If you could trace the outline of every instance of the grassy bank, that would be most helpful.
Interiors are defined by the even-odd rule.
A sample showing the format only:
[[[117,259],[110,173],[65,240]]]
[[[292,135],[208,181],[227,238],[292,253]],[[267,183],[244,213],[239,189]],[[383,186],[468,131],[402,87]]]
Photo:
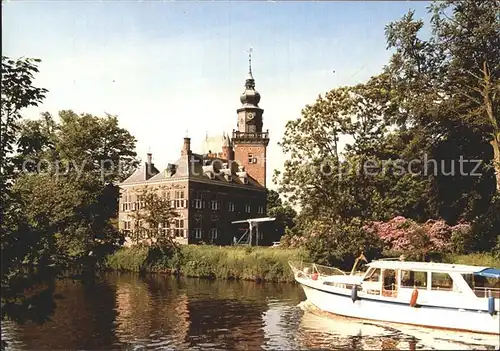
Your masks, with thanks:
[[[281,282],[293,282],[293,277],[287,261],[302,260],[307,260],[307,255],[304,250],[261,247],[248,248],[242,247],[198,245],[182,246],[179,253],[173,255],[169,255],[147,248],[122,248],[108,258],[107,267],[116,270],[157,272],[168,273],[178,273],[184,276],[225,279],[234,279]]]
[[[307,252],[303,250],[295,249],[260,247],[248,248],[244,247],[196,245],[181,246],[179,253],[169,254],[145,247],[123,248],[108,257],[107,267],[114,270],[141,272],[174,273],[190,277],[195,277],[225,279],[234,279],[281,282],[293,282],[293,277],[287,261],[310,261]],[[448,254],[430,258],[435,262],[439,262],[474,265],[479,266],[500,267],[500,259],[490,254],[481,254],[456,255]]]

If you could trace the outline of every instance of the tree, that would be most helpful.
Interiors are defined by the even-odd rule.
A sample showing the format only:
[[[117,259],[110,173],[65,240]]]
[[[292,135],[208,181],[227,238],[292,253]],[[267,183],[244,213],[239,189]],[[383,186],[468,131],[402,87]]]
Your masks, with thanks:
[[[38,255],[39,242],[37,236],[29,232],[30,223],[25,220],[17,195],[11,191],[15,176],[13,159],[16,151],[18,125],[24,108],[38,105],[44,98],[47,90],[33,86],[33,79],[38,70],[40,60],[27,58],[14,60],[2,55],[1,124],[1,151],[0,160],[1,186],[0,190],[1,196],[1,268],[2,300],[2,319],[8,316],[17,320],[31,319],[35,321],[43,321],[53,308],[52,297],[53,286],[49,286],[29,296],[23,294],[24,290],[33,287],[38,281],[30,278],[32,272],[22,267],[27,262],[34,266]]]
[[[119,187],[115,184],[124,178],[130,170],[121,166],[125,164],[134,166],[137,162],[135,158],[135,139],[130,133],[119,126],[116,116],[97,117],[87,114],[78,115],[71,111],[60,111],[58,124],[49,113],[44,113],[40,120],[27,120],[20,124],[18,134],[18,153],[15,159],[17,173],[14,191],[20,201],[26,220],[31,224],[30,229],[40,237],[45,238],[49,246],[42,251],[51,257],[43,259],[46,264],[61,269],[70,269],[87,274],[92,274],[105,257],[122,243],[123,239],[118,230],[112,223],[118,212]]]
[[[445,67],[444,71],[448,101],[456,110],[467,125],[472,129],[478,129],[489,141],[493,150],[493,164],[495,169],[497,192],[500,192],[500,117],[499,113],[500,85],[499,79],[500,71],[500,3],[494,0],[480,1],[449,1],[437,2],[429,9],[433,12],[432,23],[436,44],[441,52],[445,53]]]
[[[59,123],[57,123],[49,113],[43,113],[41,120],[27,120],[20,124],[19,131],[19,146],[15,164],[18,172],[37,170],[54,171],[61,175],[67,174],[71,172],[79,174],[90,173],[101,179],[103,183],[123,181],[136,169],[138,162],[134,149],[136,140],[128,131],[120,127],[117,116],[107,114],[103,117],[94,116],[90,114],[77,114],[70,110],[59,111]]]
[[[404,139],[408,134],[388,130],[386,120],[387,116],[391,116],[396,108],[388,103],[390,91],[386,86],[386,76],[376,76],[364,85],[335,89],[318,98],[314,104],[306,106],[302,112],[302,118],[287,123],[283,140],[281,144],[283,151],[289,155],[289,160],[285,162],[283,174],[279,174],[280,191],[288,194],[291,202],[301,207],[303,215],[315,216],[320,213],[330,216],[332,223],[344,222],[348,224],[354,219],[363,220],[386,219],[402,213],[417,217],[425,217],[430,210],[426,203],[422,203],[422,192],[427,186],[425,179],[417,178],[407,174],[397,174],[396,164],[383,167],[382,161],[400,159],[404,162],[400,166],[403,170],[411,158],[405,161],[408,145]],[[341,136],[349,140],[343,151],[339,150],[338,141]]]
[[[427,40],[420,39],[418,35],[424,23],[413,18],[415,12],[411,11],[400,20],[389,24],[386,29],[388,47],[396,50],[386,70],[390,75],[395,94],[404,111],[395,121],[398,125],[417,124],[424,126],[432,135],[432,140],[437,143],[456,134],[461,134],[462,139],[467,139],[469,135],[477,135],[478,143],[489,143],[492,150],[489,155],[484,155],[484,159],[495,167],[497,178],[497,191],[500,191],[499,173],[500,169],[498,100],[500,86],[498,80],[500,69],[500,25],[498,19],[500,4],[496,1],[473,1],[466,0],[436,2],[430,7],[432,36]]]
[[[267,227],[275,234],[274,237],[279,238],[288,231],[293,229],[295,226],[295,219],[297,215],[296,211],[288,204],[284,203],[281,199],[279,193],[274,190],[267,189],[267,216],[270,217],[275,218],[275,221],[269,223]]]
[[[346,270],[351,269],[357,257],[362,253],[369,260],[379,257],[382,251],[382,242],[378,237],[368,232],[356,222],[349,225],[343,224],[336,224],[332,225],[329,219],[319,216],[316,220],[312,220],[304,229],[310,232],[309,238],[305,243],[305,248],[309,251],[309,255],[314,262],[325,265],[334,266],[338,268]]]
[[[96,269],[106,256],[122,244],[123,238],[113,223],[113,218],[117,217],[119,189],[116,183],[128,175],[137,163],[135,156],[135,139],[124,129],[119,126],[116,116],[97,117],[85,114],[79,116],[71,111],[60,111],[61,122],[57,124],[48,113],[44,113],[40,120],[21,120],[20,110],[24,107],[35,105],[42,99],[45,90],[31,87],[33,72],[38,72],[34,60],[20,60],[16,62],[3,57],[2,65],[7,74],[2,75],[2,100],[7,101],[2,106],[2,157],[2,210],[2,318],[8,317],[21,322],[25,320],[44,321],[55,305],[52,300],[53,278],[64,272],[74,272],[92,278]],[[34,287],[37,293],[28,295],[23,292]]]
[[[8,196],[7,190],[8,186],[12,182],[13,170],[12,158],[14,153],[17,139],[18,122],[21,118],[21,111],[25,108],[32,106],[37,106],[45,97],[47,90],[43,88],[38,88],[33,86],[34,75],[38,72],[38,65],[42,60],[29,58],[14,60],[2,55],[2,83],[1,96],[2,100],[1,109],[1,133],[2,137],[0,142],[1,146],[0,164],[1,176],[1,194]]]
[[[282,206],[284,204],[283,203],[278,192],[274,190],[270,189],[266,189],[267,195],[267,213],[269,213],[269,210],[273,208]]]
[[[171,228],[175,220],[178,216],[177,212],[171,207],[171,203],[168,198],[159,195],[158,191],[162,189],[153,189],[146,186],[140,190],[138,197],[140,205],[140,209],[132,214],[134,225],[134,230],[129,235],[133,243],[137,245],[144,244],[161,248],[170,248],[176,246],[173,231]]]

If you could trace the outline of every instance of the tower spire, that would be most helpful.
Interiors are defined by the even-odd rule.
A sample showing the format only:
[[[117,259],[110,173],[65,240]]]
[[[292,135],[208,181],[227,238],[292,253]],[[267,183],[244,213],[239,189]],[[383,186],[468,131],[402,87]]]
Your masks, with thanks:
[[[249,69],[245,84],[245,88],[248,89],[255,89],[255,81],[253,77],[252,70],[252,58],[253,48],[251,47],[247,50],[248,54]]]
[[[249,58],[249,74],[251,77],[252,73],[252,65],[251,67],[252,59],[252,55],[253,49],[251,46],[248,50]]]

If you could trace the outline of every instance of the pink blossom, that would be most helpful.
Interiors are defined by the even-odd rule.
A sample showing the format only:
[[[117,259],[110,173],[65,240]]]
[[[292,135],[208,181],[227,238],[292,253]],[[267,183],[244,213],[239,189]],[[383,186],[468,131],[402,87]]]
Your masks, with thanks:
[[[470,223],[462,222],[454,226],[447,225],[444,220],[429,220],[421,225],[410,219],[405,218],[400,215],[386,222],[373,222],[369,225],[365,226],[365,230],[371,233],[378,235],[382,240],[386,248],[395,251],[406,251],[414,249],[411,239],[413,233],[419,231],[425,234],[430,244],[429,251],[434,251],[449,252],[451,249],[451,238],[453,233],[463,233],[470,231],[471,227]]]

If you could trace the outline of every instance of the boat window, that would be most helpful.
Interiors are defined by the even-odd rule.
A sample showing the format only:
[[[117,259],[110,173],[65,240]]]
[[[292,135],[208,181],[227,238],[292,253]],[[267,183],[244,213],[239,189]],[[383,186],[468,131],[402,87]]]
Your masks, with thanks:
[[[392,269],[385,269],[384,272],[384,289],[387,289],[394,290],[396,283],[396,271]]]
[[[364,281],[374,282],[378,282],[380,278],[380,274],[381,272],[380,268],[376,268],[376,269],[371,270],[371,272],[368,272],[367,276],[364,279]]]
[[[477,275],[471,274],[462,274],[463,278],[478,297],[487,297],[492,296],[496,298],[500,298],[500,279],[493,278],[489,278]]]
[[[432,281],[432,290],[442,290],[449,291],[453,290],[453,281],[451,277],[450,277],[448,273],[443,273],[433,272],[431,277]]]
[[[384,269],[383,274],[383,296],[392,297],[397,297],[397,289],[396,270],[392,269]]]
[[[412,287],[421,288],[426,288],[427,286],[427,272],[410,271],[406,270],[402,270],[401,273],[401,287],[404,288],[414,288]]]

